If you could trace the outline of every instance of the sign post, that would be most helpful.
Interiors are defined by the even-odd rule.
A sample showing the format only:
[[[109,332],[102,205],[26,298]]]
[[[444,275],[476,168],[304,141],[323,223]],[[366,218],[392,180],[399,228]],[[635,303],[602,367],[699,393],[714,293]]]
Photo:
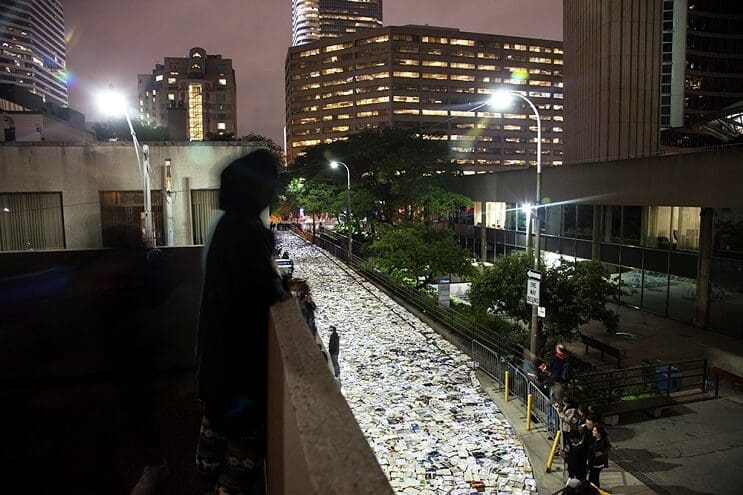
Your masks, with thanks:
[[[542,276],[541,272],[534,270],[528,270],[527,273],[528,278],[527,289],[527,304],[538,307],[540,304],[540,285]]]

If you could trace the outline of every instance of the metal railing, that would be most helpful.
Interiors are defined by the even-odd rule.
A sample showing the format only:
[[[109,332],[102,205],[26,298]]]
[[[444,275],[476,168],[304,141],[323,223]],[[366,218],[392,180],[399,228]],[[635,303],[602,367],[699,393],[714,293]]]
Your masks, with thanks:
[[[559,426],[559,418],[549,398],[538,384],[529,378],[518,366],[524,360],[509,356],[502,356],[497,352],[475,339],[472,346],[473,356],[480,369],[494,379],[501,385],[501,389],[505,386],[506,372],[508,370],[509,392],[522,403],[525,407],[530,393],[532,396],[532,415],[537,421],[546,425],[548,432],[553,433]]]
[[[616,370],[579,374],[573,377],[569,385],[570,392],[583,403],[591,405],[601,405],[615,403],[620,401],[633,400],[659,396],[670,396],[675,393],[693,391],[706,392],[708,383],[708,367],[706,359],[700,359],[667,363],[657,362],[658,363],[644,362],[642,366]]]

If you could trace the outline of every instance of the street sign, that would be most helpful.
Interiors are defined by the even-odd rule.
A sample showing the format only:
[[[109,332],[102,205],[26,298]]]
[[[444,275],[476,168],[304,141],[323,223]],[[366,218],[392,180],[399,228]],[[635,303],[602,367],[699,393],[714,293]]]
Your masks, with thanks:
[[[538,317],[542,318],[546,317],[546,311],[545,307],[541,306],[539,306],[538,309]]]
[[[539,306],[540,302],[540,283],[538,280],[530,278],[528,279],[527,292],[527,304],[535,306]]]
[[[540,302],[540,283],[542,276],[541,272],[534,270],[528,270],[527,273],[528,278],[527,289],[527,304],[535,306],[539,306]]]

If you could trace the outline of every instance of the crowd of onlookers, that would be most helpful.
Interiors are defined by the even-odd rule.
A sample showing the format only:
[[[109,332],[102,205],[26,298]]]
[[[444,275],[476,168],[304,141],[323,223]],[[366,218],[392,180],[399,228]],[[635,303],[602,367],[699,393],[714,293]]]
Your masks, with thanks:
[[[593,408],[580,405],[567,396],[563,385],[572,378],[574,360],[563,344],[557,344],[549,362],[544,361],[525,348],[522,368],[522,372],[543,391],[549,400],[550,406],[547,410],[547,423],[548,439],[552,440],[555,434],[560,431],[562,443],[559,453],[566,461],[569,480],[564,493],[593,494],[598,493],[601,471],[608,466],[608,459],[611,445],[600,416]]]

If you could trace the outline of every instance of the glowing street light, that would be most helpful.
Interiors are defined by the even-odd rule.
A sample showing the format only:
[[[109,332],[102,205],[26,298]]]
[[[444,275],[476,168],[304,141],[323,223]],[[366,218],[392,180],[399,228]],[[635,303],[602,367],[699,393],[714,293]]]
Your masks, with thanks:
[[[342,166],[346,169],[347,175],[347,215],[346,215],[348,231],[347,233],[348,241],[348,260],[349,264],[351,263],[352,249],[352,235],[351,218],[350,220],[351,212],[351,202],[350,179],[350,171],[348,167],[345,163],[336,160],[330,162],[331,168],[336,169],[340,166]]]
[[[541,119],[537,108],[530,99],[515,91],[504,89],[500,89],[491,94],[490,103],[495,109],[503,109],[508,107],[513,101],[514,97],[520,98],[528,104],[536,117],[537,123],[537,164],[536,195],[534,208],[536,213],[535,217],[534,270],[539,271],[540,254],[541,246],[541,221],[539,213],[539,208],[541,204],[541,177],[542,173],[541,164],[541,148],[542,144],[541,131]],[[541,340],[541,334],[539,326],[538,308],[537,304],[532,306],[531,343],[530,348],[532,352],[537,353],[537,345],[539,340]],[[531,254],[530,246],[531,242],[531,235],[529,232],[529,213],[527,213],[527,254]],[[531,205],[529,205],[529,212],[531,209]]]
[[[153,230],[151,210],[150,184],[149,145],[142,146],[142,153],[144,157],[144,165],[140,157],[140,147],[129,114],[127,102],[122,93],[109,89],[98,94],[96,98],[98,106],[105,114],[112,116],[124,116],[127,122],[133,141],[138,167],[142,175],[144,210],[143,216],[144,226],[144,243],[147,248],[152,247],[153,243]]]

